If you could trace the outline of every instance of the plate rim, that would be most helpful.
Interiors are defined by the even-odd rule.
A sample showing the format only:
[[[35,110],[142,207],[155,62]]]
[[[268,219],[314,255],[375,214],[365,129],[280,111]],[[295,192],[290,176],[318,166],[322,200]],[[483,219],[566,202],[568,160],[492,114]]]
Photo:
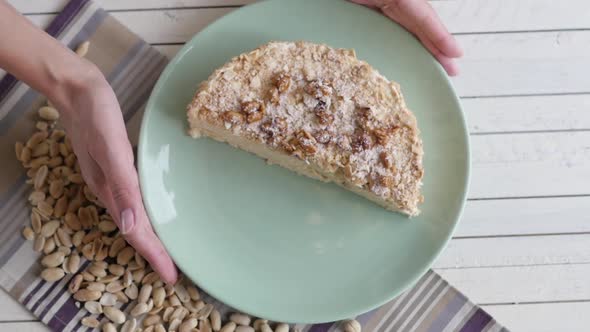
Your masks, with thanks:
[[[235,303],[231,297],[226,297],[189,278],[193,282],[207,293],[225,305],[257,317],[263,317],[267,319],[280,322],[314,324],[336,321],[353,317],[380,307],[389,302],[411,287],[425,274],[448,245],[460,222],[466,205],[472,175],[471,164],[471,139],[465,113],[459,97],[453,83],[442,67],[421,43],[421,46],[435,64],[436,69],[451,92],[449,96],[455,104],[461,120],[460,124],[464,143],[464,162],[465,174],[460,202],[452,224],[446,237],[441,245],[421,269],[417,269],[406,282],[400,283],[399,287],[393,288],[372,305],[347,312],[340,311],[336,314],[320,319],[316,318],[312,319],[293,321],[286,317],[272,317]],[[147,170],[144,164],[146,151],[147,129],[150,109],[154,109],[156,101],[155,95],[160,91],[170,76],[174,68],[178,64],[188,51],[194,47],[193,42],[200,34],[205,33],[221,21],[230,17],[243,10],[263,5],[269,2],[280,2],[286,0],[262,0],[236,9],[217,18],[191,37],[168,63],[160,75],[150,94],[140,126],[137,150],[137,165],[139,185],[145,210],[156,235],[160,236],[159,224],[152,221],[154,214],[151,207],[143,197],[148,195],[144,185],[149,181],[145,179]],[[178,268],[182,271],[182,266],[187,264],[176,261],[162,239],[162,243]],[[397,25],[403,29],[398,22],[390,22]],[[368,10],[365,6],[357,5]]]

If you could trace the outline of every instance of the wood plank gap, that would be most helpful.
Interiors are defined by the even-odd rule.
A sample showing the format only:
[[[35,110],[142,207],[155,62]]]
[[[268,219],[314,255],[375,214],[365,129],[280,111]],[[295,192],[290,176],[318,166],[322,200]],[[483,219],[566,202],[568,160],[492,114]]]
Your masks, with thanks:
[[[517,134],[523,134],[556,133],[580,132],[586,132],[590,131],[590,128],[577,128],[575,129],[563,129],[533,130],[511,131],[502,131],[480,132],[470,133],[470,135],[475,136],[494,135]]]
[[[522,97],[527,97],[550,96],[557,96],[580,95],[589,95],[590,91],[580,91],[576,92],[566,92],[544,93],[532,93],[516,94],[512,94],[478,95],[465,95],[459,97],[462,99],[468,99],[491,98],[499,98]]]
[[[501,265],[497,265],[475,266],[471,266],[467,265],[458,267],[439,267],[441,268],[435,267],[434,269],[435,271],[450,270],[462,270],[469,269],[473,270],[476,269],[503,268],[512,268],[517,267],[527,268],[541,266],[560,266],[583,265],[590,265],[590,263],[542,263],[540,264],[523,264]]]
[[[571,32],[586,31],[590,31],[590,28],[565,28],[561,29],[543,29],[521,30],[512,30],[490,31],[476,31],[456,32],[451,34],[455,36],[472,35],[477,35],[500,34],[515,34],[534,33],[557,32]]]
[[[500,238],[524,237],[530,237],[551,236],[574,235],[590,235],[590,231],[583,232],[570,232],[548,233],[537,233],[517,234],[513,234],[491,235],[484,235],[462,236],[455,236],[451,238],[454,240],[479,239]]]
[[[535,301],[513,302],[509,302],[487,303],[479,303],[476,305],[483,306],[495,306],[518,305],[532,305],[547,304],[570,303],[585,303],[590,302],[590,299],[574,299],[570,300],[566,300],[546,301]]]
[[[487,197],[469,198],[466,200],[471,201],[479,201],[500,200],[506,200],[529,199],[534,199],[557,198],[563,198],[586,197],[590,197],[590,194],[573,194],[571,195],[549,195],[527,196],[522,196],[500,197]]]

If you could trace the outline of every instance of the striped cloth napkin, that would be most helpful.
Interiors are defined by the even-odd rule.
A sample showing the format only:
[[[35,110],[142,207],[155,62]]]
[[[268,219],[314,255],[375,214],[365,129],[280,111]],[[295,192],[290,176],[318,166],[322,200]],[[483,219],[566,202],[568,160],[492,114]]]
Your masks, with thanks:
[[[45,102],[45,98],[8,74],[0,82],[0,158],[3,166],[0,175],[0,267],[0,286],[54,331],[84,331],[88,329],[80,324],[80,319],[89,314],[82,308],[78,308],[66,289],[71,276],[54,283],[48,283],[38,277],[41,271],[37,253],[33,251],[31,242],[26,240],[20,235],[22,227],[29,223],[29,210],[27,199],[30,188],[25,183],[25,173],[13,154],[15,141],[25,141],[34,129],[33,113]],[[90,0],[72,0],[47,28],[47,32],[73,49],[86,39],[91,41],[90,52],[85,56],[99,66],[117,94],[132,142],[136,143],[139,124],[146,101],[154,84],[167,63],[167,59]],[[379,308],[356,317],[365,331],[455,331],[488,332],[507,331],[483,310],[475,305],[433,271],[429,271],[418,281],[414,287],[397,298]],[[303,332],[341,331],[338,322],[312,325],[297,325]],[[223,314],[231,309],[211,299]]]

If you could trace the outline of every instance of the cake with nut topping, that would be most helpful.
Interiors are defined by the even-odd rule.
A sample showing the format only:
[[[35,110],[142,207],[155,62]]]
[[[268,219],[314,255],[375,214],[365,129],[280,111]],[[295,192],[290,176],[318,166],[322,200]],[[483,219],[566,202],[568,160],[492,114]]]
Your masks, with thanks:
[[[323,181],[336,183],[388,209],[412,216],[419,214],[418,206],[423,200],[420,190],[422,184],[423,170],[422,162],[423,150],[415,117],[406,106],[398,84],[390,81],[365,62],[357,59],[353,50],[332,48],[325,45],[303,42],[270,42],[250,52],[239,55],[213,73],[199,88],[187,109],[190,135],[194,137],[207,136],[255,154],[267,160],[303,175]]]

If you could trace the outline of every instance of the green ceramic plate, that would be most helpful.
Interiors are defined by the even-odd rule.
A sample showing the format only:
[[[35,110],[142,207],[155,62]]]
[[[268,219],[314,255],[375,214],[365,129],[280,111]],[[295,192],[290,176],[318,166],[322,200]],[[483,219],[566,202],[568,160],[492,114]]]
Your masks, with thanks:
[[[398,26],[376,12],[345,1],[283,1],[275,0],[247,6],[221,18],[194,37],[178,54],[165,70],[153,91],[143,120],[139,148],[139,166],[141,186],[148,212],[155,229],[181,270],[207,292],[227,304],[251,314],[275,320],[293,322],[323,322],[347,318],[369,310],[386,302],[413,284],[428,268],[449,239],[460,215],[467,191],[469,168],[468,135],[460,104],[443,70],[414,38]],[[185,109],[199,83],[230,58],[271,40],[305,40],[329,44],[334,47],[354,48],[359,58],[367,61],[387,77],[400,83],[408,104],[417,116],[424,142],[425,156],[424,202],[421,216],[412,219],[390,212],[336,186],[301,177],[277,166],[270,166],[257,157],[209,139],[193,140],[186,135]]]

